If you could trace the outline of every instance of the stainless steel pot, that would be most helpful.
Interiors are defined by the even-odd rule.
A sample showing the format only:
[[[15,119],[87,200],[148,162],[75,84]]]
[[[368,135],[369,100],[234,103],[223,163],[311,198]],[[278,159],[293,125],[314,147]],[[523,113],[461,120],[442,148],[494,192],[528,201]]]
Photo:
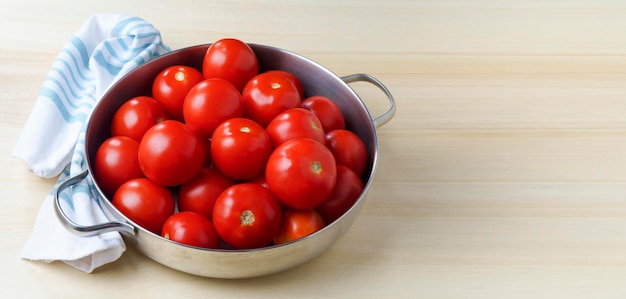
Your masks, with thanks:
[[[152,81],[160,71],[169,66],[179,64],[193,66],[201,69],[202,58],[210,44],[206,44],[174,51],[151,61],[135,69],[111,87],[95,108],[87,124],[86,147],[88,169],[60,184],[56,192],[55,205],[57,215],[62,224],[70,231],[82,236],[90,236],[112,231],[120,231],[126,242],[133,243],[138,250],[152,259],[166,266],[195,275],[218,278],[242,278],[260,276],[278,272],[291,268],[317,257],[328,248],[350,228],[363,207],[368,189],[372,184],[378,160],[378,145],[376,129],[391,120],[396,110],[395,102],[389,90],[378,80],[368,74],[357,74],[343,77],[339,77],[320,65],[299,55],[280,49],[262,45],[250,44],[258,58],[260,71],[278,69],[292,72],[301,80],[307,96],[314,95],[323,95],[335,100],[342,110],[346,120],[347,127],[362,138],[368,150],[369,161],[363,178],[365,187],[362,194],[353,206],[341,217],[318,232],[291,243],[251,250],[221,250],[205,249],[182,245],[163,238],[146,230],[130,220],[117,210],[109,200],[101,200],[104,211],[111,221],[96,226],[82,226],[69,219],[60,206],[58,194],[64,189],[84,179],[92,172],[95,154],[100,144],[110,136],[110,125],[113,114],[126,100],[139,95],[149,95]],[[373,120],[364,103],[348,84],[357,81],[369,82],[382,90],[390,102],[389,110]],[[107,198],[101,191],[100,196]],[[100,189],[96,180],[95,185]]]

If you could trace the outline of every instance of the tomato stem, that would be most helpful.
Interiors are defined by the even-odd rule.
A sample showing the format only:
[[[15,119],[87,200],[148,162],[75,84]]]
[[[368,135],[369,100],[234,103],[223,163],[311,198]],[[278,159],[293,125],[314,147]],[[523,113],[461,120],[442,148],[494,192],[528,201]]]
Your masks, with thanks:
[[[320,174],[321,173],[323,169],[322,164],[318,161],[313,161],[310,166],[312,171],[316,174]]]
[[[240,223],[241,225],[250,226],[254,223],[255,219],[254,213],[252,211],[248,210],[244,210],[240,216]]]
[[[311,123],[310,123],[312,128],[317,131],[320,131],[321,128],[313,121],[311,121]]]

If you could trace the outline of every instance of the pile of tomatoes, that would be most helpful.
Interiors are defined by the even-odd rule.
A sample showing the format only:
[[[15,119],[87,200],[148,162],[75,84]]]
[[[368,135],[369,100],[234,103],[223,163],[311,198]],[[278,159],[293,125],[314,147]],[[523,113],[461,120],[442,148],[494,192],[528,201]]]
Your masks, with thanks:
[[[101,144],[95,156],[94,176],[100,188],[119,211],[142,227],[165,238],[188,245],[206,248],[250,249],[289,242],[313,233],[337,219],[351,207],[363,191],[362,177],[368,161],[366,147],[358,135],[347,129],[342,111],[333,100],[319,95],[305,97],[301,82],[293,74],[280,70],[272,70],[260,73],[256,53],[245,43],[236,39],[221,39],[210,45],[203,57],[202,69],[181,65],[168,66],[152,81],[152,94],[129,99],[115,112],[111,125],[111,137]]]

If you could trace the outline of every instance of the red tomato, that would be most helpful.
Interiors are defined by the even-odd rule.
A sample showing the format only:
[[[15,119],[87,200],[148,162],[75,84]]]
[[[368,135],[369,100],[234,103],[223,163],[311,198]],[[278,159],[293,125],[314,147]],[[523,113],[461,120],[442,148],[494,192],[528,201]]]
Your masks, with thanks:
[[[358,135],[348,130],[334,130],[326,134],[326,144],[327,146],[333,154],[337,164],[344,165],[350,168],[360,177],[363,173],[368,160],[367,150],[365,145]]]
[[[193,87],[187,95],[183,104],[183,112],[185,123],[195,132],[200,136],[204,138],[210,138],[217,126],[221,123],[231,118],[241,117],[243,113],[243,106],[241,100],[241,95],[237,89],[229,82],[220,78],[213,78],[202,81]]]
[[[161,232],[161,236],[167,239],[180,243],[192,246],[204,248],[211,248],[216,249],[220,247],[220,242],[216,231],[211,221],[202,215],[194,212],[187,211],[174,214],[167,219],[164,224]]]
[[[251,120],[243,118],[234,118],[224,122],[218,126],[213,135],[211,142],[211,153],[214,165],[225,175],[230,178],[237,180],[245,180],[253,178],[261,174],[264,170],[268,159],[272,151],[272,147],[271,142],[267,133],[260,125]]]
[[[310,111],[303,108],[290,108],[276,116],[269,124],[266,129],[274,147],[275,147],[291,139],[298,138],[309,138],[317,141],[323,144],[325,143],[325,134],[319,119]]]
[[[301,107],[309,110],[315,114],[319,119],[325,132],[329,132],[333,130],[340,129],[345,129],[345,120],[342,112],[339,106],[335,102],[328,98],[323,96],[313,96],[302,100]]]
[[[211,220],[215,202],[218,196],[227,188],[235,184],[234,182],[226,177],[218,170],[214,168],[203,168],[195,177],[181,186],[178,192],[178,205],[179,211],[193,211],[201,214]]]
[[[175,209],[175,202],[171,194],[168,189],[145,178],[137,178],[129,181],[120,186],[113,197],[112,203],[121,213],[140,226],[156,234],[160,235],[162,227],[168,217],[174,213]]]
[[[303,87],[300,80],[293,74],[289,72],[281,70],[269,70],[271,71],[267,71],[267,73],[277,73],[282,75],[288,78],[294,85],[298,91],[299,94],[301,99],[305,98],[304,97],[304,92]]]
[[[167,119],[167,116],[161,105],[153,98],[145,96],[139,96],[126,101],[115,113],[112,120],[111,129],[112,136],[126,136],[134,139],[139,142],[147,130],[157,123]]]
[[[230,38],[226,38],[217,41],[209,46],[203,60],[202,73],[205,79],[214,78],[222,78],[232,83],[240,92],[246,83],[258,73],[258,61],[255,53],[247,44],[239,40]]]
[[[203,145],[196,135],[184,124],[174,120],[166,120],[154,126],[146,132],[139,145],[138,157],[141,168],[144,172],[145,176],[157,183],[166,186],[172,186],[179,185],[193,178],[201,169],[203,165],[205,155]]]
[[[340,217],[349,210],[360,196],[364,188],[363,182],[361,180],[350,168],[342,165],[337,165],[337,179],[335,187],[329,198],[316,208],[317,210],[327,223],[331,223]]]
[[[280,228],[274,239],[274,244],[281,244],[297,240],[313,233],[321,229],[326,225],[323,219],[317,211],[312,209],[306,210],[285,209],[283,214]]]
[[[277,73],[266,72],[258,75],[251,79],[245,86],[242,92],[242,99],[244,107],[244,117],[251,119],[259,123],[262,127],[266,127],[273,118],[288,108],[294,108],[300,106],[301,100],[297,89],[294,85],[287,77]]]
[[[232,186],[221,193],[216,202],[213,213],[213,222],[219,236],[229,245],[237,249],[246,249],[263,247],[269,245],[272,241],[277,232],[281,222],[281,208],[280,204],[269,190],[257,184],[252,184],[244,183]]]
[[[175,65],[165,69],[154,79],[152,87],[152,95],[163,107],[168,116],[172,119],[183,121],[183,102],[187,94],[191,88],[204,79],[201,72],[193,67],[180,65]]]
[[[114,136],[104,141],[97,150],[94,162],[94,176],[97,183],[101,190],[108,196],[112,196],[119,187],[128,180],[144,176],[140,168],[138,161],[138,152],[139,142],[129,137],[123,136]]]
[[[266,172],[266,180],[270,189],[283,204],[296,209],[313,209],[327,199],[332,192],[336,181],[336,165],[332,154],[322,143],[306,138],[297,138],[288,141],[276,148],[268,160]]]
[[[269,189],[269,187],[265,178],[265,173],[262,173],[262,174],[256,177],[246,181],[246,183],[252,183],[257,184]]]

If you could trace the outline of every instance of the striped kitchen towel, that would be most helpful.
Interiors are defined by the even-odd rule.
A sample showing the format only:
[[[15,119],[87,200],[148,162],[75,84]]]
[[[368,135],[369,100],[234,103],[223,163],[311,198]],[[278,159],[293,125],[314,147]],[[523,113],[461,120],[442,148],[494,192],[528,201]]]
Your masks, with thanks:
[[[57,56],[44,82],[34,106],[15,147],[13,156],[22,160],[38,176],[49,178],[60,175],[55,188],[62,182],[86,169],[85,140],[86,124],[93,108],[110,86],[134,68],[171,50],[162,42],[160,32],[148,22],[140,18],[124,14],[97,14],[88,19]],[[126,248],[118,231],[91,237],[79,237],[67,231],[57,220],[53,205],[53,191],[44,200],[37,217],[33,232],[22,251],[21,257],[28,260],[61,261],[88,273],[100,266],[118,259]],[[106,222],[106,217],[100,207],[98,194],[89,175],[85,180],[63,191],[60,195],[62,205],[67,215],[80,225],[90,225]]]

